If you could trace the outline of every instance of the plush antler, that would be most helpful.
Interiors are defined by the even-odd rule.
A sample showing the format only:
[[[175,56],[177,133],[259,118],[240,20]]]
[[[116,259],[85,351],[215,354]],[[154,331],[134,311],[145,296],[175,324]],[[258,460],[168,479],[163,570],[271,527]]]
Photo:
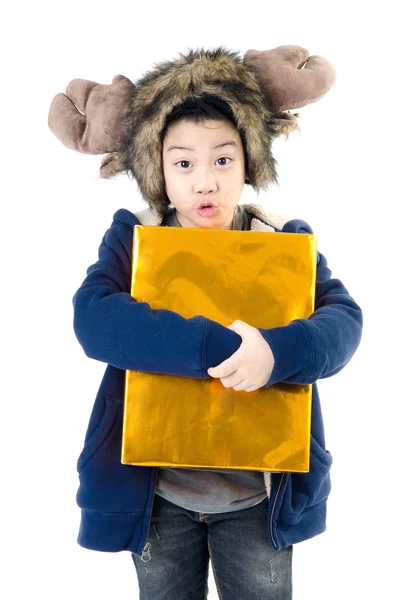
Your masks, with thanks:
[[[270,50],[264,51],[249,50],[244,54],[243,63],[257,74],[262,83],[270,109],[274,111],[283,111],[305,106],[322,98],[335,82],[336,74],[334,67],[328,60],[318,55],[310,56],[308,51],[303,47],[292,45],[283,45]]]
[[[73,79],[66,88],[66,94],[59,93],[54,97],[49,110],[48,121],[49,127],[65,146],[83,153],[94,154],[109,154],[101,164],[100,177],[105,177],[123,169],[125,165],[118,155],[125,132],[123,116],[130,115],[136,86],[127,78],[122,75],[116,75],[109,86],[82,79]],[[303,106],[321,99],[335,82],[336,74],[332,64],[321,56],[310,56],[307,50],[299,46],[286,45],[265,51],[248,50],[244,55],[242,63],[256,76],[266,95],[267,107],[272,113],[267,125],[275,138],[278,135],[287,135],[292,131],[298,129],[297,120],[300,114],[292,114],[287,110]],[[183,73],[177,74],[183,81]]]
[[[122,75],[116,75],[110,85],[103,85],[92,81],[81,79],[73,79],[66,88],[66,95],[62,93],[57,94],[53,99],[49,110],[48,121],[49,128],[65,146],[79,152],[91,154],[104,154],[108,152],[116,152],[119,148],[120,142],[124,132],[122,121],[130,105],[130,95],[135,86],[130,80]]]

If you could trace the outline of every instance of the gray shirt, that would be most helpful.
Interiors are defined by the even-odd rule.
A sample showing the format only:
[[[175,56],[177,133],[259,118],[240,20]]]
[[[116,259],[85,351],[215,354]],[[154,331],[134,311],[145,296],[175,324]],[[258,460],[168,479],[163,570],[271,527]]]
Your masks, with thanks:
[[[216,513],[236,511],[251,507],[262,501],[267,495],[265,488],[263,472],[258,471],[242,470],[179,468],[159,468],[159,471],[155,493],[169,501],[177,505],[193,511],[207,513]],[[250,230],[250,217],[243,207],[236,205],[232,229],[245,230]],[[175,215],[175,208],[170,208],[162,223],[166,226],[181,226]]]

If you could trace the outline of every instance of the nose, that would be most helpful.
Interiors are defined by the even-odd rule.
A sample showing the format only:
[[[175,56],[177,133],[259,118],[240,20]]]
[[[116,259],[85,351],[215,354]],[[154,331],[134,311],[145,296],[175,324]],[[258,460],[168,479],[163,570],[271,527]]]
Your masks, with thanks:
[[[217,189],[215,178],[212,173],[207,171],[207,172],[201,174],[196,181],[194,187],[194,191],[197,193],[207,194]]]

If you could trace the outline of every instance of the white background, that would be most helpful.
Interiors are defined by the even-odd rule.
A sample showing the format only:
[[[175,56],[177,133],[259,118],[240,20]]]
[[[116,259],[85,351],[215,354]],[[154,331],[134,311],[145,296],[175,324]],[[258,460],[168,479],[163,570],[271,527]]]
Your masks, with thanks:
[[[247,188],[241,202],[255,201],[309,222],[318,238],[318,249],[326,256],[331,269],[364,311],[364,329],[361,345],[350,363],[336,376],[318,382],[324,417],[327,446],[334,456],[326,532],[293,547],[294,600],[333,600],[337,598],[391,598],[395,591],[394,578],[396,520],[395,473],[396,279],[395,275],[396,131],[395,95],[396,59],[391,2],[179,2],[68,2],[16,2],[3,11],[1,45],[1,149],[2,367],[1,475],[3,598],[82,599],[139,598],[138,585],[130,554],[87,551],[76,544],[80,514],[74,499],[78,484],[75,462],[80,452],[91,408],[106,365],[86,357],[72,330],[72,296],[85,277],[87,267],[97,260],[97,248],[117,208],[145,209],[134,181],[121,177],[106,182],[97,178],[101,157],[84,155],[65,148],[47,127],[47,115],[52,98],[77,76],[108,84],[118,72],[134,81],[156,62],[175,58],[189,47],[214,47],[222,44],[234,50],[269,49],[285,44],[297,44],[332,61],[338,81],[324,98],[299,110],[301,133],[277,141],[272,149],[278,162],[279,184],[258,196]],[[211,569],[209,599],[218,598]],[[240,542],[250,551],[249,539]]]

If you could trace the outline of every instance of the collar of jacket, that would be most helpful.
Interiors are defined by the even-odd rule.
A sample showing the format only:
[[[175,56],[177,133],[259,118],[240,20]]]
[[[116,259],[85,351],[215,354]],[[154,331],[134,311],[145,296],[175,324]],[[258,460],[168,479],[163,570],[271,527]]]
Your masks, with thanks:
[[[271,231],[282,230],[284,225],[292,218],[285,214],[267,209],[264,209],[260,204],[248,203],[242,203],[241,205],[247,212],[252,214],[253,216],[251,220],[251,231]],[[161,218],[157,213],[153,212],[148,208],[134,213],[142,225],[146,225],[159,226],[161,222]]]

